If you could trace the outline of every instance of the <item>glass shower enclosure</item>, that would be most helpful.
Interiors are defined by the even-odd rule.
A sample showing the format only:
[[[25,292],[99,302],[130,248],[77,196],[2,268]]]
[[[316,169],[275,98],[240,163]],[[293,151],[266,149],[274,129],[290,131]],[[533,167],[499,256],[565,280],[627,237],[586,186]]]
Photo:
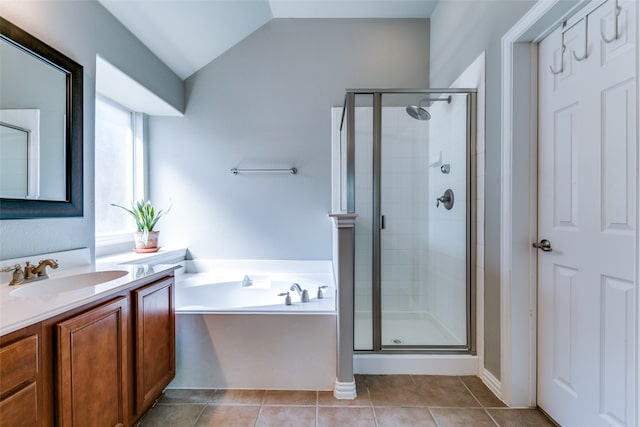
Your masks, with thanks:
[[[475,223],[474,166],[476,89],[427,89],[423,90],[347,90],[339,128],[338,172],[334,172],[335,203],[341,212],[355,213],[354,318],[354,350],[366,352],[475,352],[474,319]]]

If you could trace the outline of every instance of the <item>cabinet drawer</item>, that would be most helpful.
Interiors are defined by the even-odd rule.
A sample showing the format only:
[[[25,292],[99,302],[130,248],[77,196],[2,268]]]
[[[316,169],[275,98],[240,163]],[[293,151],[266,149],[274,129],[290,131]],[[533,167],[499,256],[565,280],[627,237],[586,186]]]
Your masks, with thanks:
[[[0,419],[3,426],[22,427],[32,427],[38,424],[37,388],[35,383],[32,384],[13,394],[0,402]]]
[[[8,392],[25,383],[35,381],[38,369],[38,340],[36,334],[6,346],[0,349],[0,396],[4,396]]]

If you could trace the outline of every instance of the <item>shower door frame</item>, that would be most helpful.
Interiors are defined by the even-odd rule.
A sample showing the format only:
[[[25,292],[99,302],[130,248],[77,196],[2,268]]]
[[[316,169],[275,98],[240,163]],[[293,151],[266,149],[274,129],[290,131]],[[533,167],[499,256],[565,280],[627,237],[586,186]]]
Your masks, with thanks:
[[[345,99],[341,126],[346,121],[346,180],[347,213],[355,213],[355,96],[360,95],[372,95],[373,124],[372,135],[373,148],[372,241],[372,317],[373,341],[372,350],[353,350],[359,354],[410,353],[463,354],[476,354],[476,232],[476,191],[474,175],[476,171],[476,148],[477,88],[431,88],[429,89],[347,89]],[[382,136],[382,98],[383,94],[409,94],[424,95],[467,94],[466,150],[467,192],[466,199],[467,205],[466,232],[466,345],[382,345],[382,319],[381,216],[381,158]]]

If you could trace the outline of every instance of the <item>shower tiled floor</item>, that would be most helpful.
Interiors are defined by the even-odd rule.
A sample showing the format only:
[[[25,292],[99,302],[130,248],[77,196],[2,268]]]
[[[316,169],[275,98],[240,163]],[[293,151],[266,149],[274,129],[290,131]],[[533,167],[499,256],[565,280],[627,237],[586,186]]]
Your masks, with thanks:
[[[140,427],[197,427],[212,426],[235,427],[253,426],[294,427],[404,427],[429,427],[481,427],[485,426],[518,427],[555,426],[537,409],[511,409],[504,406],[477,377],[471,376],[356,375],[358,397],[354,400],[336,400],[330,391],[226,390],[166,390],[159,402],[141,421]]]

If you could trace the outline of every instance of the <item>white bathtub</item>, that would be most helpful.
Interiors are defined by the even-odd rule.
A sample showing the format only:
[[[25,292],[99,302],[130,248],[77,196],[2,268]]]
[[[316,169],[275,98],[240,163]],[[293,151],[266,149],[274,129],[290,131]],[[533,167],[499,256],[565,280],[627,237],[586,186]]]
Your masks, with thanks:
[[[249,272],[240,276],[240,280],[224,280],[230,277],[222,278],[213,274],[187,274],[182,276],[176,287],[176,308],[179,313],[228,312],[298,312],[302,313],[323,312],[335,312],[335,291],[332,282],[315,280],[298,275],[276,274],[255,274]],[[290,287],[295,283],[309,292],[309,303],[302,303],[299,293]],[[289,293],[291,300],[291,305],[285,305],[285,297],[282,293]],[[246,276],[249,281],[249,286],[243,286],[243,280]],[[322,292],[323,298],[318,299],[318,292]]]
[[[315,390],[332,390],[334,385],[336,370],[336,322],[335,285],[331,261],[227,260],[185,261],[184,273],[176,276],[176,376],[169,388],[250,389]],[[289,290],[293,282],[309,292],[310,302],[302,303],[297,292]],[[290,292],[292,305],[285,305],[285,297],[277,294]],[[322,299],[317,298],[319,286],[325,286]],[[251,286],[242,286],[246,275],[252,281]]]

